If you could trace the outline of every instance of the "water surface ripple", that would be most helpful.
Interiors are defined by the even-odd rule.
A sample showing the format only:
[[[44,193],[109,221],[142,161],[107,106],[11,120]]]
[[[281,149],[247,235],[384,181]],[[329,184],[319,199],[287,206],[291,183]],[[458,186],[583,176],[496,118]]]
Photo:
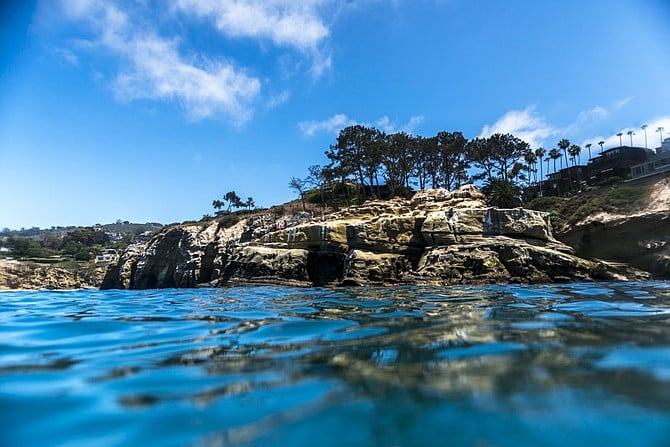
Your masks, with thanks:
[[[236,446],[240,445],[481,446],[666,446],[670,445],[670,282],[638,283],[593,283],[539,286],[418,287],[303,289],[271,287],[136,291],[0,292],[0,409],[2,413],[1,446]]]

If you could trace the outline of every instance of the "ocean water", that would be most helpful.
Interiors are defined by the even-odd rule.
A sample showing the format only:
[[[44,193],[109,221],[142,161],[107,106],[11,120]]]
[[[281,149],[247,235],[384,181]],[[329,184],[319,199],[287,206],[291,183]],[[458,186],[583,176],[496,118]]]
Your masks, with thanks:
[[[303,289],[273,287],[132,291],[1,292],[0,302],[0,445],[7,446],[456,446],[670,446],[670,282],[592,283],[538,286],[415,287]]]

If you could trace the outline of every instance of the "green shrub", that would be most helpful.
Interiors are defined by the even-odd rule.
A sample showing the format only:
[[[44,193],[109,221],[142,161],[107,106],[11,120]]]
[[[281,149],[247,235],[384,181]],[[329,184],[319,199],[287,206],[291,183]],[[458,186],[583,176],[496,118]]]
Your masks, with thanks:
[[[219,229],[223,229],[231,227],[237,223],[241,220],[241,216],[235,213],[231,213],[231,214],[224,215],[224,216],[218,219],[218,227]]]

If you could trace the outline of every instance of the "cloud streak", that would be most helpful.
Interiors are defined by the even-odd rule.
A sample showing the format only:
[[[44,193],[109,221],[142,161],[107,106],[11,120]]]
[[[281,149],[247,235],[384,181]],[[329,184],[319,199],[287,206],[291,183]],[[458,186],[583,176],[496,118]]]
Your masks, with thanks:
[[[481,138],[486,138],[497,133],[505,134],[509,133],[514,135],[526,142],[533,148],[541,146],[543,141],[558,134],[558,130],[546,123],[544,118],[536,114],[532,108],[528,108],[524,110],[513,110],[508,112],[493,124],[484,126],[479,136]]]
[[[288,47],[310,56],[312,60],[311,74],[317,79],[332,67],[332,59],[320,46],[329,37],[330,31],[320,16],[321,8],[330,1],[308,0],[299,1],[291,0],[266,0],[261,2],[252,0],[178,0],[175,7],[184,14],[213,21],[215,28],[221,33],[229,37],[267,40],[279,47]]]
[[[307,121],[301,122],[297,125],[306,137],[311,137],[318,133],[336,134],[343,128],[357,124],[356,121],[349,118],[344,114],[337,114],[322,121]]]
[[[359,124],[369,127],[374,127],[386,133],[395,133],[400,132],[413,133],[418,125],[422,123],[424,119],[422,116],[412,116],[408,122],[399,125],[392,122],[388,116],[384,116],[372,123],[361,122],[348,117],[344,114],[336,114],[329,118],[319,121],[304,121],[299,123],[298,126],[305,136],[312,137],[318,133],[338,134],[340,130],[346,127]]]
[[[177,101],[184,108],[189,119],[195,120],[224,116],[237,125],[243,124],[252,117],[252,102],[260,94],[261,84],[257,78],[247,76],[244,71],[227,62],[188,60],[180,54],[177,40],[165,39],[149,29],[145,29],[134,23],[130,15],[112,3],[104,0],[76,0],[63,3],[65,11],[72,19],[88,23],[95,37],[92,45],[102,47],[120,61],[120,69],[111,85],[118,99],[126,101],[141,99]]]
[[[316,48],[322,40],[329,36],[329,31],[318,15],[318,5],[323,2],[311,1],[279,0],[266,0],[262,2],[247,0],[178,0],[176,4],[177,8],[185,13],[213,19],[217,30],[232,37],[262,38],[271,40],[275,45],[293,47],[304,51]]]
[[[645,147],[645,131],[640,127],[626,127],[608,136],[600,134],[592,134],[585,139],[588,131],[583,129],[597,125],[602,127],[603,121],[616,111],[630,102],[633,98],[628,98],[613,103],[609,109],[599,106],[580,112],[572,123],[562,128],[550,125],[545,118],[539,115],[530,107],[524,110],[513,110],[508,112],[493,124],[484,126],[479,137],[484,138],[496,133],[510,133],[520,138],[530,144],[533,149],[542,146],[549,148],[555,147],[559,138],[569,138],[583,147],[587,144],[591,144],[592,157],[600,152],[599,142],[603,141],[604,150],[621,145],[630,145],[632,135],[632,145],[640,147]],[[646,121],[647,147],[653,149],[661,145],[661,133],[658,129],[663,128],[663,139],[670,137],[670,116],[652,118]],[[634,133],[628,136],[629,131]],[[621,137],[617,136],[620,131]]]

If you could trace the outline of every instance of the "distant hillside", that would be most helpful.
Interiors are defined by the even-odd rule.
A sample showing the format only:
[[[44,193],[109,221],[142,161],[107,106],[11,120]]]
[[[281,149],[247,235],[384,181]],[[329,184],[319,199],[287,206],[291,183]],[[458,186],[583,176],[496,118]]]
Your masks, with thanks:
[[[147,231],[154,232],[160,231],[164,226],[163,224],[154,222],[140,223],[132,223],[128,221],[119,221],[114,223],[104,224],[97,224],[90,226],[55,226],[43,229],[38,227],[24,228],[17,230],[13,230],[6,228],[0,230],[0,237],[12,236],[17,237],[28,237],[38,239],[55,236],[62,236],[67,233],[78,229],[87,228],[93,228],[100,229],[105,232],[116,233],[122,235],[139,235]]]
[[[0,232],[0,257],[43,263],[67,262],[71,260],[85,262],[94,260],[100,255],[117,253],[124,250],[131,244],[149,239],[157,232],[164,228],[163,224],[155,223],[140,224],[120,221],[115,222],[117,223],[84,227],[54,227],[47,229],[33,228],[17,230],[10,230],[6,229]]]

